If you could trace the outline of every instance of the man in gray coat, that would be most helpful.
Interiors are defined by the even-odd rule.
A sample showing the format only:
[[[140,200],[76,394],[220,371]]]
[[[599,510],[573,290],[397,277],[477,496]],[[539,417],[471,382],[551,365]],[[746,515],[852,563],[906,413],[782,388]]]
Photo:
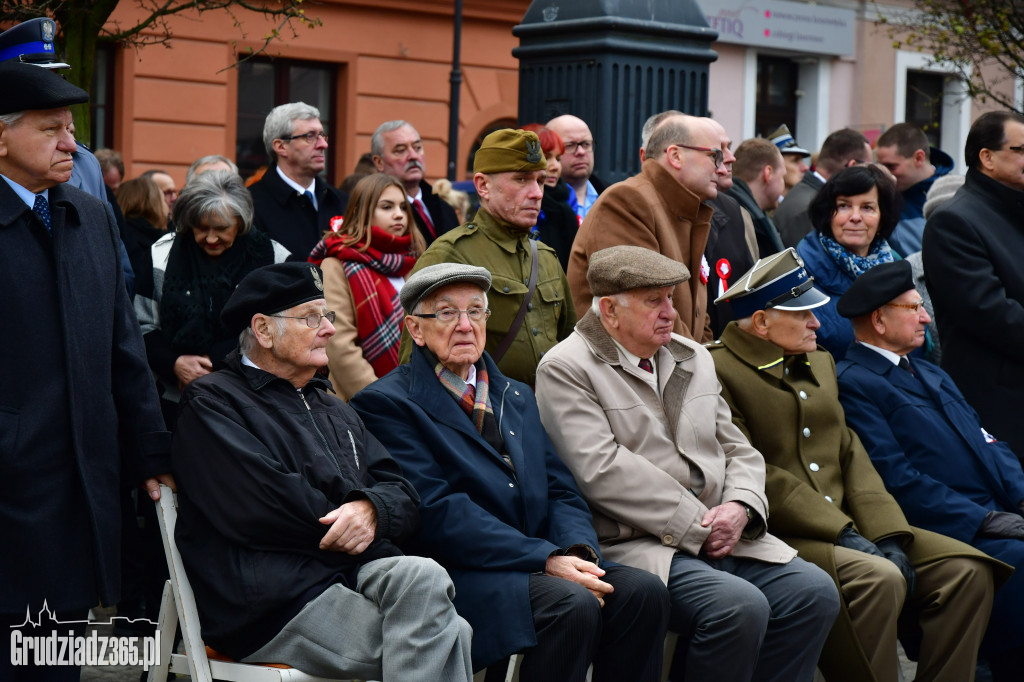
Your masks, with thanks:
[[[811,680],[822,645],[839,609],[838,593],[830,577],[797,557],[795,550],[766,532],[767,510],[764,460],[731,422],[731,413],[720,395],[711,356],[701,345],[672,332],[676,312],[672,304],[673,288],[690,277],[685,265],[643,247],[617,246],[593,253],[586,275],[595,301],[572,335],[547,354],[538,367],[537,394],[542,420],[562,460],[569,466],[592,511],[601,550],[609,559],[651,571],[667,582],[671,603],[669,628],[681,633],[677,656],[685,656],[685,680]]]

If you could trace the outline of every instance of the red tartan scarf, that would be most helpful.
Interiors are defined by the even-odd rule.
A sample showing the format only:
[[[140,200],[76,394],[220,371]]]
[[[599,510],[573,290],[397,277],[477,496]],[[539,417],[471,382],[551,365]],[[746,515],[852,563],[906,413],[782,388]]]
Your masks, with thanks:
[[[373,225],[370,229],[370,245],[365,251],[359,251],[352,245],[346,245],[344,235],[329,234],[314,248],[308,260],[318,265],[327,257],[334,257],[341,261],[351,289],[356,313],[356,327],[363,354],[374,370],[376,376],[381,377],[399,365],[398,357],[404,313],[396,290],[387,278],[407,276],[417,259],[410,251],[411,239],[409,235],[397,236]]]

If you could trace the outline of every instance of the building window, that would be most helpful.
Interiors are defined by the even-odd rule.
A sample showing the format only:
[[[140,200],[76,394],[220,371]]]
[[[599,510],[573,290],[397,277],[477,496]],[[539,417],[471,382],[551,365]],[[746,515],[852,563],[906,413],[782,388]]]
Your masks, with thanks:
[[[921,71],[908,71],[906,77],[906,122],[916,126],[925,132],[932,146],[940,147],[943,99],[946,75],[942,73]]]
[[[765,137],[781,124],[786,124],[796,137],[796,114],[799,65],[789,58],[757,55],[756,113],[755,130],[757,135]]]
[[[114,110],[113,105],[113,92],[115,56],[115,46],[111,44],[99,44],[96,48],[93,76],[89,102],[91,123],[90,128],[90,148],[97,149],[103,147],[113,147]]]
[[[320,120],[328,136],[334,136],[337,71],[335,65],[312,62],[305,62],[277,59],[252,59],[239,64],[236,153],[236,162],[242,177],[247,177],[269,162],[262,138],[264,122],[271,109],[282,104],[301,101],[316,107],[320,113]],[[327,182],[334,184],[334,156],[328,153],[325,173]]]

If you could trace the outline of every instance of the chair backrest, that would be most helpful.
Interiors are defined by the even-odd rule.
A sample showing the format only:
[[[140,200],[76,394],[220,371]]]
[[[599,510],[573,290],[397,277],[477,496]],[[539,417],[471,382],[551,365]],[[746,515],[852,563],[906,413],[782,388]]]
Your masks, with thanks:
[[[201,628],[195,598],[174,540],[174,535],[177,516],[177,496],[168,486],[161,484],[160,489],[161,496],[157,507],[160,530],[165,552],[180,627],[186,650],[191,678],[197,682],[206,682],[213,679],[201,634]]]

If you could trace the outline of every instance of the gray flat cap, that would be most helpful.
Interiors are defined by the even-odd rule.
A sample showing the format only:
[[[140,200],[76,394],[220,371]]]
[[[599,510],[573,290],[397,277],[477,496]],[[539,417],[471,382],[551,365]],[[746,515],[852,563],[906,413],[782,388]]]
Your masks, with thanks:
[[[440,288],[459,283],[468,283],[477,285],[485,292],[489,290],[491,283],[491,274],[487,269],[480,267],[458,263],[440,263],[415,272],[404,284],[399,295],[401,303],[406,313],[411,313],[422,299],[432,292]]]
[[[606,296],[641,288],[650,288],[672,286],[691,279],[688,268],[680,262],[644,247],[621,245],[600,250],[591,254],[587,274],[587,279],[593,296]]]

